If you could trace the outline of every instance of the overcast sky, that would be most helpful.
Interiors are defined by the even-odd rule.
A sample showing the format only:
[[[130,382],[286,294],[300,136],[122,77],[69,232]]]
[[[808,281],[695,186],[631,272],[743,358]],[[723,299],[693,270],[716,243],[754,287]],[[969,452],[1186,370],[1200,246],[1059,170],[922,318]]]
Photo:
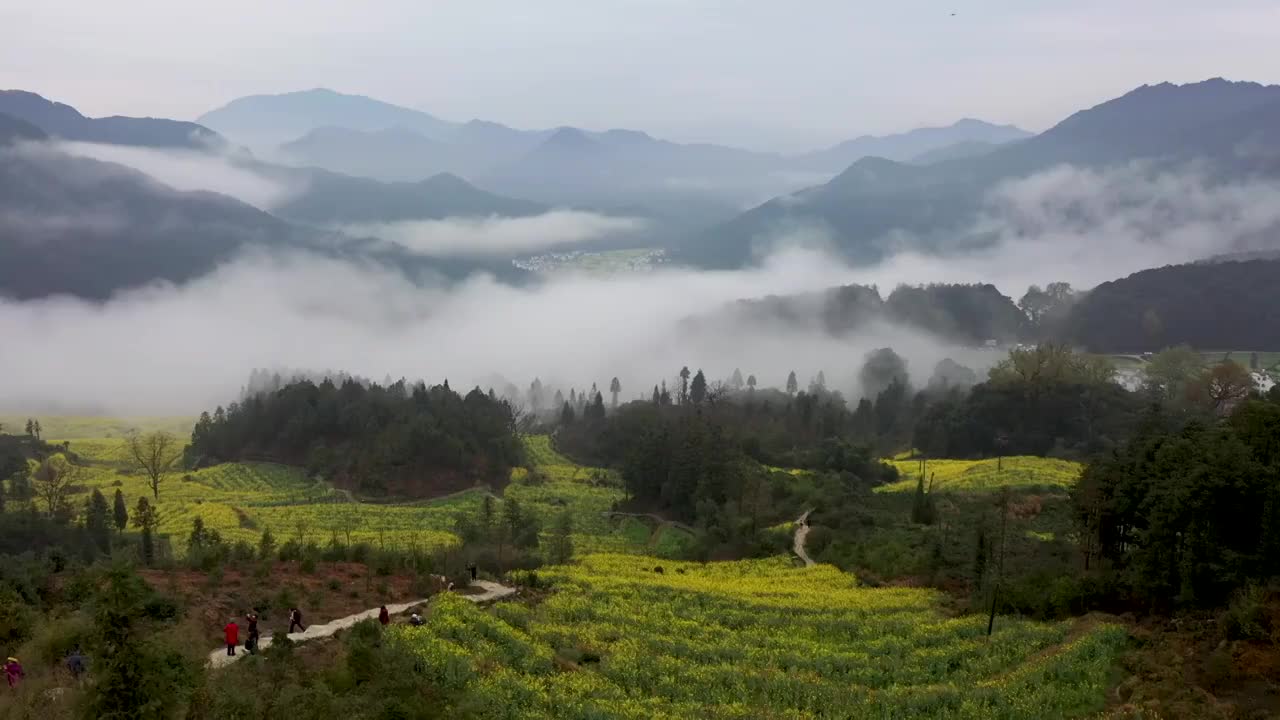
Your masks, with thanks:
[[[631,127],[679,140],[710,140],[766,148],[804,148],[863,133],[891,132],[970,116],[1042,130],[1076,109],[1094,104],[1144,83],[1195,81],[1215,76],[1280,83],[1280,3],[1275,0],[798,0],[231,0],[200,4],[178,0],[0,0],[0,88],[23,88],[72,104],[90,115],[123,114],[192,118],[238,96],[323,86],[407,105],[456,121],[479,117],[522,127]]]

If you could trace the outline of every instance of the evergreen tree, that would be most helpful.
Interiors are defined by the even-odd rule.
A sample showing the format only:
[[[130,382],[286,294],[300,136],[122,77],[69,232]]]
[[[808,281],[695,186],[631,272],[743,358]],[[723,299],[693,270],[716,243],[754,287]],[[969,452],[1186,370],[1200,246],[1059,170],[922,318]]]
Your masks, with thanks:
[[[86,506],[84,523],[87,532],[100,552],[106,553],[110,551],[110,511],[106,499],[98,489],[94,489]]]
[[[129,517],[125,499],[121,490],[117,489],[114,496],[113,517],[114,524],[116,531],[122,534],[127,527]]]
[[[494,497],[486,493],[482,500],[480,515],[480,524],[483,535],[487,538],[491,537],[493,531],[495,515],[494,510]]]
[[[563,394],[561,390],[557,389],[554,395],[554,399],[555,407],[562,407],[566,402]]]
[[[687,366],[683,366],[679,374],[681,384],[678,399],[681,405],[687,404],[688,400],[688,381],[691,373]]]
[[[700,368],[693,378],[690,390],[690,398],[694,405],[700,405],[706,400],[707,394],[707,387],[705,375]]]
[[[622,389],[619,379],[615,376],[612,380],[610,386],[610,390],[612,397],[612,407],[616,409],[618,402],[618,396]]]
[[[28,418],[26,423],[25,430],[27,435],[33,437],[35,436],[34,423],[33,419]]]
[[[659,393],[658,385],[655,385],[653,389],[652,402],[655,406],[661,404],[661,397]]]
[[[757,385],[757,380],[755,374],[750,374],[747,379],[748,393],[754,393]]]
[[[593,403],[587,409],[586,415],[587,419],[598,422],[605,420],[606,414],[602,394],[596,391]]]
[[[786,392],[790,395],[794,395],[798,389],[798,384],[795,372],[791,371],[788,376],[786,383]]]
[[[269,528],[263,530],[262,534],[259,541],[257,551],[259,560],[269,562],[274,557],[276,546],[276,542],[274,536]]]
[[[566,564],[572,559],[573,553],[572,533],[573,529],[573,517],[570,510],[566,509],[559,514],[551,536],[548,557],[549,561],[554,564]]]
[[[742,389],[744,385],[744,380],[740,369],[735,368],[731,376],[729,384],[732,389],[736,391]]]
[[[135,527],[140,528],[142,535],[142,552],[144,564],[150,565],[155,561],[153,532],[158,523],[158,519],[154,507],[145,496],[140,496],[134,512],[132,521]]]
[[[568,401],[563,406],[560,419],[562,425],[570,425],[574,423],[575,419],[575,412],[572,406]]]
[[[661,404],[665,406],[670,406],[672,403],[672,398],[663,379],[661,386],[661,395],[660,393]]]

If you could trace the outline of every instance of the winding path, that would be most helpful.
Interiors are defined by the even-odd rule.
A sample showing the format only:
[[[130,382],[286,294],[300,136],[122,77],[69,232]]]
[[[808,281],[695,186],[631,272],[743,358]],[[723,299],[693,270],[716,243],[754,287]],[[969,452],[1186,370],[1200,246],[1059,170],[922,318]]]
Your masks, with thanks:
[[[796,520],[796,530],[794,540],[793,549],[795,553],[804,563],[806,567],[811,567],[815,565],[814,561],[808,555],[805,548],[805,543],[810,527],[807,520],[812,510],[807,510]]]
[[[296,643],[332,636],[340,630],[347,629],[359,622],[368,619],[377,619],[381,607],[367,610],[322,624],[309,625],[304,632],[288,634],[289,638]],[[474,603],[483,603],[504,598],[517,593],[515,588],[484,580],[475,580],[471,586],[482,588],[485,592],[460,596]],[[237,648],[237,656],[227,656],[225,647],[210,653],[207,664],[211,668],[219,668],[228,665],[236,660],[249,654],[242,645]],[[416,606],[427,603],[429,599],[421,599],[405,603],[387,604],[387,610],[392,615],[401,614]],[[272,636],[262,635],[259,641],[259,651],[271,646]]]

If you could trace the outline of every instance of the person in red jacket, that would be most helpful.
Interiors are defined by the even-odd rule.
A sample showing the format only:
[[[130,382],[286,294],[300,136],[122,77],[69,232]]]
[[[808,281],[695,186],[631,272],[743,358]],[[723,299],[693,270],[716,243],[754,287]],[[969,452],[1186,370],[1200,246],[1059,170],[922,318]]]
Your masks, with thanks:
[[[233,618],[224,628],[224,633],[228,656],[236,656],[235,648],[238,642],[239,627]]]
[[[378,617],[379,621],[381,625],[386,626],[390,623],[390,619],[389,612],[386,606],[382,604]]]

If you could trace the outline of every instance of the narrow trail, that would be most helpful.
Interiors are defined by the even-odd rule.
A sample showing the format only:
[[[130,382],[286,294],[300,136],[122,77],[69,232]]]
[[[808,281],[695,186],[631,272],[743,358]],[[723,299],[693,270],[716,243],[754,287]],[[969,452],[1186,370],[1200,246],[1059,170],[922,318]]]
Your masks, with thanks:
[[[309,625],[304,632],[288,634],[289,639],[296,643],[332,636],[341,630],[348,629],[364,619],[377,619],[381,607],[376,607],[322,624]],[[484,580],[475,580],[471,586],[483,589],[482,593],[460,596],[474,603],[483,603],[504,598],[517,593],[515,588]],[[209,654],[208,667],[216,669],[227,665],[249,654],[241,643],[235,656],[228,656],[224,647]],[[425,598],[404,603],[390,604],[386,606],[390,615],[402,614],[414,607],[426,603],[430,600]],[[272,644],[272,635],[262,635],[259,641],[259,650],[265,649]],[[247,632],[242,628],[242,638],[247,636]]]
[[[804,563],[806,567],[811,567],[815,565],[814,561],[808,555],[805,548],[805,543],[810,527],[807,520],[812,510],[807,510],[795,521],[797,525],[794,540],[793,549],[795,553]]]
[[[648,518],[654,520],[661,526],[674,527],[681,530],[692,533],[696,533],[695,528],[681,522],[668,520],[656,514],[650,513],[628,513],[622,512],[606,511],[601,514],[607,517],[621,517]]]

